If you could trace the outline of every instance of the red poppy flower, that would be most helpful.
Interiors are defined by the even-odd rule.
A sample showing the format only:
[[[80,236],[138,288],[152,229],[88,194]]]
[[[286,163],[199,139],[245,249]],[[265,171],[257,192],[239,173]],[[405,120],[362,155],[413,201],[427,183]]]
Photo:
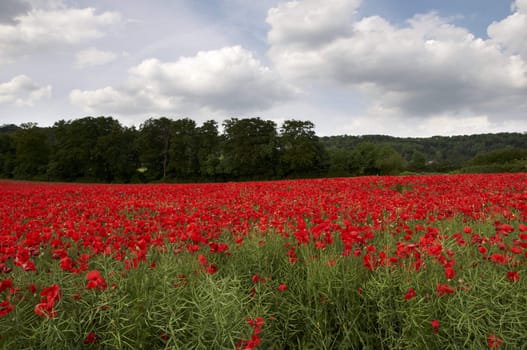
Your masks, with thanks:
[[[407,292],[404,297],[406,299],[404,300],[409,300],[413,298],[417,295],[414,289],[410,287],[409,287],[407,291]]]
[[[40,292],[40,296],[46,297],[45,298],[49,301],[56,302],[59,298],[60,300],[60,288],[57,284],[53,284],[49,287],[44,289]]]
[[[14,310],[15,307],[8,301],[10,300],[5,300],[0,303],[0,317],[6,316],[7,315]]]
[[[454,293],[454,288],[447,284],[437,284],[436,286],[436,290],[438,294],[438,296],[442,296],[446,294],[450,294]]]
[[[54,308],[55,303],[61,298],[60,287],[56,284],[54,284],[49,287],[42,290],[39,296],[42,296],[40,303],[35,306],[34,311],[36,315],[43,317],[52,318],[56,317],[58,312]]]
[[[487,339],[487,341],[488,347],[494,349],[499,347],[502,343],[502,339],[497,336],[494,334],[490,334]]]
[[[36,305],[34,309],[34,313],[42,317],[53,318],[57,316],[58,312],[57,310],[53,309],[54,304],[46,301],[45,301]]]
[[[100,271],[96,270],[92,270],[86,274],[86,278],[88,282],[86,286],[87,289],[95,289],[104,290],[108,287],[107,286],[105,279],[101,276]]]
[[[507,263],[507,259],[506,256],[503,255],[498,253],[495,253],[490,256],[490,260],[496,263],[501,264],[505,264]]]
[[[218,271],[218,267],[214,264],[209,264],[206,269],[206,272],[209,274],[214,274]]]
[[[288,286],[284,283],[283,283],[279,285],[278,290],[280,291],[284,291],[288,289]]]
[[[520,280],[520,274],[516,271],[509,271],[511,272],[507,272],[507,276],[509,280],[511,283],[516,282]]]
[[[454,278],[455,276],[455,270],[450,267],[446,267],[448,268],[445,268],[445,274],[447,279],[450,280]]]
[[[8,289],[12,289],[13,287],[13,280],[12,278],[8,278],[1,281],[0,282],[0,292],[2,292]]]
[[[83,342],[85,344],[93,344],[97,342],[97,337],[95,333],[96,332],[91,331],[85,338]]]
[[[440,322],[437,320],[433,320],[432,319],[431,324],[433,328],[433,333],[436,334],[440,331],[439,330]]]

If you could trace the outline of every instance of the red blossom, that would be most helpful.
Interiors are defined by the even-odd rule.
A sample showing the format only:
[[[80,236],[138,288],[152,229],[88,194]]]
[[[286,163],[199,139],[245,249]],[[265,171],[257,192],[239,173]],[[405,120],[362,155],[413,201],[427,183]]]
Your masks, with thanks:
[[[52,284],[51,286],[44,289],[40,292],[40,296],[42,296],[46,298],[46,300],[54,302],[60,299],[61,295],[60,293],[60,289],[59,285],[55,284]]]
[[[209,274],[214,274],[218,271],[218,267],[214,264],[212,263],[207,266],[206,271]]]
[[[404,300],[409,300],[415,297],[417,294],[415,290],[413,288],[409,287],[404,297],[406,299]]]
[[[95,289],[104,290],[108,287],[105,280],[101,275],[100,271],[96,270],[92,270],[86,274],[86,278],[88,281],[86,287],[88,289]]]
[[[15,307],[15,306],[11,304],[9,300],[2,300],[4,301],[0,302],[0,317],[3,317],[7,315],[13,311]]]
[[[9,290],[13,289],[13,280],[12,278],[8,278],[1,281],[0,282],[0,292],[2,292],[9,289]]]
[[[436,290],[438,294],[440,297],[446,294],[450,294],[454,293],[455,289],[447,284],[437,284],[436,286]]]
[[[444,271],[445,271],[446,278],[449,280],[453,279],[455,276],[455,270],[450,267],[446,267]]]
[[[431,325],[433,328],[433,333],[436,334],[439,332],[440,323],[441,322],[436,319],[435,319],[431,321]]]
[[[502,343],[502,339],[494,334],[490,334],[487,339],[487,343],[489,348],[494,349],[500,347]]]
[[[259,335],[263,326],[265,322],[262,317],[257,317],[253,319],[251,318],[247,318],[246,321],[253,330],[251,337],[251,339],[238,341],[238,342],[235,348],[237,350],[241,350],[254,349],[261,344],[261,339]]]
[[[61,298],[60,287],[56,284],[54,284],[49,287],[44,289],[40,292],[40,296],[42,296],[40,303],[35,306],[34,309],[35,314],[42,317],[52,318],[57,317],[58,311],[54,309],[55,303]]]
[[[96,332],[91,331],[85,338],[83,341],[84,344],[92,344],[96,343],[98,339],[95,333]]]
[[[516,271],[509,271],[511,272],[507,272],[507,277],[511,283],[512,283],[516,282],[520,280],[520,274]]]
[[[506,264],[508,260],[506,256],[503,255],[498,253],[493,253],[495,254],[491,254],[490,259],[492,261],[498,264],[502,264],[500,265]]]
[[[202,254],[198,254],[198,259],[199,263],[203,266],[206,266],[207,264],[207,260],[206,256]]]

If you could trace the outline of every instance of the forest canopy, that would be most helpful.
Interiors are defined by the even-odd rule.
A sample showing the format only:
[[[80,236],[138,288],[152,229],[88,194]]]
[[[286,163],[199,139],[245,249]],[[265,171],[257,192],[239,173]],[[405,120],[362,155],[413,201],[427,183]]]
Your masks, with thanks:
[[[383,175],[395,175],[403,173],[458,172],[508,172],[527,171],[527,133],[507,133],[425,138],[403,138],[380,135],[317,137],[312,121],[286,120],[279,127],[274,121],[257,118],[229,118],[220,125],[214,120],[205,121],[200,125],[188,118],[173,119],[164,117],[148,119],[137,128],[123,126],[115,118],[102,116],[59,121],[50,127],[39,127],[36,123],[0,126],[0,177],[7,178],[54,181],[117,182],[122,183],[167,181],[176,182],[227,181],[317,177]]]

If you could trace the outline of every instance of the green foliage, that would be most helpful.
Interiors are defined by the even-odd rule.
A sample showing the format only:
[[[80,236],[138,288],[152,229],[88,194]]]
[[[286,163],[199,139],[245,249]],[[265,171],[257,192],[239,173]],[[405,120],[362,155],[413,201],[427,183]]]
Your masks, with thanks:
[[[280,161],[282,165],[282,171],[285,176],[292,176],[313,173],[323,171],[325,166],[325,161],[327,156],[314,131],[314,124],[309,121],[287,120],[282,125],[280,131]]]
[[[298,262],[292,264],[287,258],[288,237],[253,231],[240,246],[229,240],[229,256],[201,251],[193,255],[185,251],[174,255],[171,245],[165,250],[151,250],[144,263],[121,274],[122,264],[109,257],[93,257],[89,268],[99,269],[108,282],[107,290],[87,290],[85,276],[63,272],[49,255],[39,257],[42,263],[47,259],[47,268],[33,274],[15,270],[12,275],[20,286],[34,282],[43,287],[60,281],[62,297],[56,306],[58,318],[47,319],[36,316],[30,305],[38,303],[39,296],[26,291],[13,312],[0,320],[1,335],[0,346],[4,349],[70,349],[74,348],[119,349],[233,349],[238,341],[251,335],[245,318],[264,317],[265,324],[260,335],[263,349],[443,349],[486,348],[489,334],[499,334],[505,349],[519,348],[526,343],[527,305],[525,268],[519,267],[522,278],[514,284],[507,280],[506,273],[512,267],[482,260],[475,246],[456,247],[456,269],[458,273],[454,281],[445,281],[442,266],[431,256],[424,256],[426,269],[420,271],[386,266],[369,272],[362,264],[362,256],[341,256],[342,245],[338,242],[323,249],[317,249],[310,243],[297,247]],[[370,243],[375,246],[394,246],[397,238],[388,232],[378,232]],[[461,232],[465,222],[460,218],[439,223],[440,232]],[[220,267],[213,276],[205,273],[195,257],[199,253]],[[447,283],[455,288],[454,294],[437,296],[436,283]],[[477,231],[484,237],[491,237],[495,231],[494,225],[480,223]],[[82,342],[90,331],[97,335],[97,344],[86,345]],[[407,301],[404,296],[409,287],[415,289],[417,295]],[[438,333],[434,334],[431,322],[434,318],[441,321]],[[445,237],[442,243],[446,249],[455,242]],[[281,291],[277,288],[284,283],[288,289]]]
[[[172,120],[163,117],[158,119],[151,118],[141,125],[139,131],[139,135],[137,139],[137,147],[139,151],[139,158],[142,166],[148,169],[145,175],[148,180],[152,181],[166,178],[169,164],[169,154],[172,136]]]
[[[371,142],[362,142],[353,148],[349,155],[349,170],[351,174],[360,176],[367,175],[395,175],[400,173],[405,167],[405,160],[399,153],[389,146],[379,146]]]
[[[435,136],[427,138],[402,138],[383,135],[371,135],[355,136],[345,135],[321,137],[320,142],[328,149],[333,147],[338,149],[353,150],[359,143],[366,142],[370,142],[380,146],[390,146],[400,153],[409,164],[409,170],[414,171],[419,171],[446,172],[463,167],[465,163],[478,154],[506,147],[520,148],[527,149],[527,134],[523,133],[497,133],[492,134],[449,136]],[[430,162],[425,169],[417,169],[412,168],[411,161],[416,152],[423,154],[426,161]],[[421,168],[423,163],[418,162]]]
[[[40,128],[33,124],[0,126],[0,177],[41,180],[96,182],[152,182],[163,181],[192,182],[317,177],[380,175],[398,175],[405,171],[413,173],[478,172],[517,172],[526,171],[527,134],[510,133],[463,136],[421,138],[400,138],[381,135],[317,137],[313,122],[290,119],[284,122],[278,130],[274,121],[257,118],[240,119],[232,118],[224,121],[222,134],[218,129],[218,123],[211,119],[199,126],[190,118],[174,119],[164,117],[147,119],[139,128],[122,126],[115,118],[103,116],[56,122],[52,128]]]
[[[467,165],[476,165],[503,164],[511,163],[513,162],[523,160],[527,160],[527,148],[517,148],[507,147],[494,150],[489,152],[481,153],[476,156],[469,161]]]
[[[463,167],[456,172],[458,173],[504,173],[527,172],[527,161],[515,161],[515,162],[500,164],[476,165]]]
[[[25,179],[31,179],[41,174],[45,173],[48,162],[49,152],[49,144],[46,130],[38,128],[36,124],[27,123],[29,124],[22,124],[21,128],[13,134],[14,143],[16,155],[15,164],[13,171],[13,175],[18,178]]]
[[[0,133],[0,176],[7,178],[13,177],[14,173],[15,166],[16,160],[16,148],[14,139],[12,134],[8,133]]]
[[[329,163],[328,176],[336,177],[349,176],[350,160],[350,155],[351,151],[344,149],[332,147],[327,150],[329,158]]]
[[[260,177],[267,178],[271,177],[275,174],[278,157],[277,148],[278,137],[277,139],[276,125],[273,121],[256,118],[241,119],[231,118],[223,122],[224,135],[222,167],[226,174],[236,178],[251,178]]]
[[[214,177],[217,173],[217,168],[220,162],[220,145],[221,141],[218,129],[218,123],[213,120],[208,120],[201,125],[197,130],[199,141],[197,156],[199,164],[199,171],[202,176],[209,177]]]
[[[412,171],[417,171],[417,172],[426,170],[426,156],[423,152],[415,151],[412,156],[411,160],[408,165],[408,169]]]
[[[171,132],[172,136],[170,141],[169,150],[169,155],[168,172],[171,177],[180,178],[190,178],[198,176],[199,172],[199,160],[198,155],[199,139],[197,133],[196,124],[193,120],[186,118],[180,119],[171,122]]]
[[[520,148],[506,147],[487,152],[481,153],[477,155],[469,161],[468,160],[467,165],[460,169],[458,172],[463,173],[489,173],[512,172],[522,172],[527,171],[527,148]]]
[[[381,175],[397,175],[405,168],[406,162],[405,160],[396,150],[389,146],[381,146],[379,148],[375,164],[378,169]]]
[[[108,182],[129,182],[138,164],[137,154],[134,149],[135,129],[123,128],[117,120],[110,117],[87,117],[71,121],[62,120],[56,123],[52,129],[51,153],[48,165],[48,174],[52,179],[73,181],[84,180]]]

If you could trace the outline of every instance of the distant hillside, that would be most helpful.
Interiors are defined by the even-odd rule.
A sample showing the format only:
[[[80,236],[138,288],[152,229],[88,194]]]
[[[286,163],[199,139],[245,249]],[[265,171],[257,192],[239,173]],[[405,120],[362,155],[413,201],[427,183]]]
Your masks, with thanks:
[[[466,162],[479,154],[489,152],[494,150],[508,147],[521,148],[527,148],[527,133],[498,133],[496,134],[487,134],[455,136],[435,136],[427,138],[406,138],[378,135],[351,136],[347,135],[323,137],[319,138],[321,142],[326,149],[334,148],[338,149],[351,150],[361,143],[369,142],[382,146],[390,146],[402,155],[407,161],[411,161],[417,151],[424,154],[427,163],[437,170],[440,171],[450,170],[462,167]]]

